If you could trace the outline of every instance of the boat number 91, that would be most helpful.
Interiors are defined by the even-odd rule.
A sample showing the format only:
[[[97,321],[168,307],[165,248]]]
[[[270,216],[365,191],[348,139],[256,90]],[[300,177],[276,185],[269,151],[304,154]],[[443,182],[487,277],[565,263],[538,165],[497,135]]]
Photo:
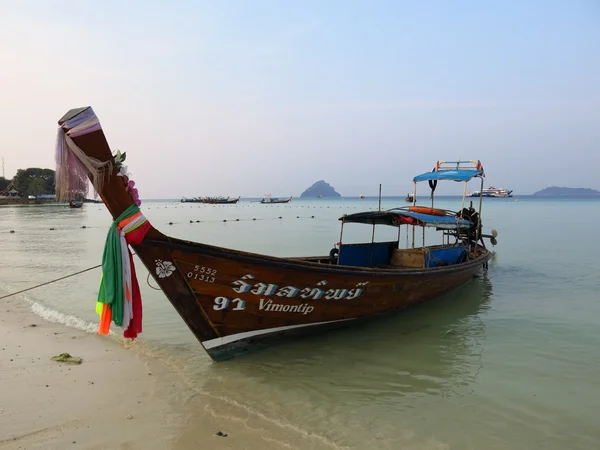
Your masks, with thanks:
[[[228,308],[230,305],[234,307],[229,308],[234,311],[245,310],[246,303],[244,300],[237,298],[231,300],[225,297],[216,297],[214,301],[213,309],[219,311]]]
[[[214,283],[215,279],[215,275],[217,274],[217,270],[202,266],[196,265],[192,271],[187,273],[187,279],[191,279],[204,281],[210,283]]]

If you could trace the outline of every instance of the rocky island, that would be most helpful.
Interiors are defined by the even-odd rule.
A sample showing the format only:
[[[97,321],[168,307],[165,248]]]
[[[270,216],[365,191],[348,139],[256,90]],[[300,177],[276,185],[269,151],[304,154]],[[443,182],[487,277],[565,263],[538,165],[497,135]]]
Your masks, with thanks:
[[[329,184],[323,180],[321,180],[316,182],[310,187],[301,194],[300,198],[317,198],[321,197],[326,198],[341,198],[341,195]]]
[[[595,190],[588,188],[576,188],[562,187],[552,186],[533,193],[534,196],[563,197],[567,196],[576,197],[600,197],[600,191]]]

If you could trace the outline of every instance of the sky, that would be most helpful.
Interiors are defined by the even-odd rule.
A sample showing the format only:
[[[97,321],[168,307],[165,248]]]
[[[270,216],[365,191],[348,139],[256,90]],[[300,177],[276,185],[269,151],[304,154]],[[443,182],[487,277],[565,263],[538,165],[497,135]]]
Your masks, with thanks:
[[[514,189],[515,194],[529,194],[551,185],[600,189],[600,0],[542,1],[339,1],[335,0],[159,1],[105,1],[0,0],[0,156],[4,157],[6,177],[12,177],[19,167],[54,167],[54,149],[58,119],[72,107],[93,106],[112,149],[126,151],[128,166],[142,198],[174,198],[209,195],[240,196],[297,196],[314,182],[323,178],[344,196],[376,195],[381,182],[384,195],[403,195],[412,189],[412,177],[432,169],[437,160],[480,159],[486,171],[485,185]],[[439,194],[463,192],[457,182],[437,185]]]

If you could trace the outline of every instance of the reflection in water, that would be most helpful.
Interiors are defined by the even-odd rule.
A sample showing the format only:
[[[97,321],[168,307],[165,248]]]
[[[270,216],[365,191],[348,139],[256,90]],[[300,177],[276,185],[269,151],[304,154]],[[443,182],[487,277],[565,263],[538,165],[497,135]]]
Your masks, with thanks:
[[[372,448],[366,443],[376,435],[385,436],[376,442],[377,448],[397,448],[410,442],[399,430],[402,413],[421,408],[426,399],[462,397],[469,394],[482,366],[482,347],[479,343],[485,339],[485,327],[480,317],[488,310],[493,288],[486,274],[457,289],[439,298],[385,318],[330,332],[299,339],[237,359],[213,364],[200,371],[189,365],[186,371],[189,385],[202,397],[198,400],[190,399],[190,407],[252,423],[256,426],[288,431],[283,435],[319,436],[326,448],[333,442],[353,448]],[[371,422],[365,424],[364,417],[370,417]]]
[[[316,383],[319,379],[326,383],[337,374],[344,375],[344,381],[333,388],[344,392],[346,397],[364,398],[361,391],[369,391],[382,402],[388,397],[407,395],[413,393],[448,394],[466,385],[475,379],[480,363],[482,347],[477,343],[485,338],[485,326],[478,316],[487,309],[492,293],[492,285],[486,274],[458,289],[441,297],[387,317],[331,332],[319,334],[271,348],[247,357],[212,365],[211,371],[239,371],[240,375],[273,385],[279,381],[285,384],[291,376],[310,377],[311,383]]]

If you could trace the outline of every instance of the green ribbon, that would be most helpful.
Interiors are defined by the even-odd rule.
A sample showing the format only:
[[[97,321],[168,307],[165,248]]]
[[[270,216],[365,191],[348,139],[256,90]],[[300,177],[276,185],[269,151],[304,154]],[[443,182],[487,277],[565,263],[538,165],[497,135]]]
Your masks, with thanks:
[[[140,211],[137,205],[132,204],[117,218],[113,222],[108,232],[105,244],[102,261],[102,272],[103,272],[98,295],[98,302],[111,305],[112,313],[112,321],[118,326],[122,326],[123,322],[123,303],[124,299],[121,245],[120,234],[117,228],[119,223],[132,216]]]

